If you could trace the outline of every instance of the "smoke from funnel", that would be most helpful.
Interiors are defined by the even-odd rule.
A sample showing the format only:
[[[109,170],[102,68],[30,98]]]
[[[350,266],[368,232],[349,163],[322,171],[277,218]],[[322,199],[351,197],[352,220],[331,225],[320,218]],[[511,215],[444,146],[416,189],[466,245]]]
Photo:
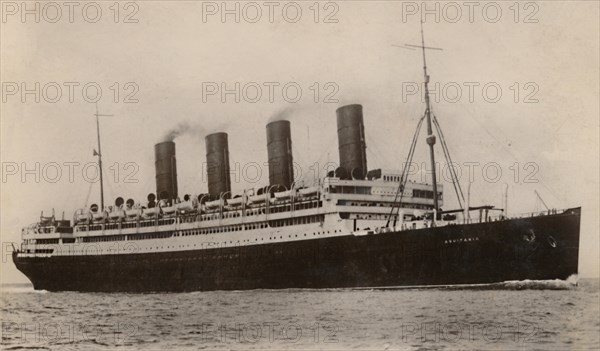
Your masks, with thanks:
[[[171,129],[166,133],[162,139],[162,141],[174,141],[175,138],[187,132],[189,132],[190,128],[190,126],[189,122],[185,121],[180,123]]]
[[[270,116],[267,123],[271,123],[272,122],[281,120],[285,120],[289,121],[295,114],[298,110],[298,108],[294,106],[287,106],[280,109],[274,113]]]
[[[212,126],[201,125],[197,123],[191,123],[188,121],[184,121],[179,123],[174,127],[167,131],[163,136],[162,141],[173,141],[178,137],[186,135],[192,135],[201,136],[209,134],[211,130],[216,130],[220,131],[227,130],[227,125],[223,124]]]

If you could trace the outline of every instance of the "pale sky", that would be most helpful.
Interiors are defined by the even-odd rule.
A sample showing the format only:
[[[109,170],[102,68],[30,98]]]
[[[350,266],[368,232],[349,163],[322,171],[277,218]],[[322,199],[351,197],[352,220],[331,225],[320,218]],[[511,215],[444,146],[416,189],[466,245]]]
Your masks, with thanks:
[[[240,22],[228,14],[222,22],[217,3],[180,1],[141,1],[116,13],[111,2],[97,2],[103,13],[96,23],[87,22],[95,16],[93,7],[82,17],[82,6],[74,8],[72,24],[67,7],[55,24],[56,8],[40,9],[40,24],[32,14],[21,18],[21,8],[3,7],[1,34],[1,75],[3,99],[1,115],[1,150],[2,172],[1,195],[2,283],[27,281],[13,266],[7,245],[20,242],[20,228],[38,220],[40,210],[62,212],[70,219],[74,210],[85,205],[90,186],[81,173],[84,164],[95,161],[91,154],[96,146],[94,104],[83,99],[82,87],[91,82],[101,86],[100,113],[115,115],[101,119],[105,168],[119,164],[120,174],[107,170],[105,192],[108,205],[118,196],[144,201],[147,193],[155,191],[153,146],[171,128],[188,122],[190,133],[176,139],[180,195],[207,192],[201,173],[205,159],[204,134],[215,131],[228,131],[232,169],[245,173],[252,162],[262,164],[267,161],[265,125],[273,115],[284,111],[292,123],[293,157],[306,174],[313,163],[338,162],[335,109],[348,102],[364,105],[368,168],[400,169],[424,105],[419,96],[402,94],[423,81],[421,53],[392,46],[420,42],[418,7],[422,2],[362,1],[320,3],[317,14],[313,2],[279,3],[269,19],[269,8],[258,3],[263,15],[251,24],[257,10],[240,4]],[[514,2],[478,3],[469,19],[469,7],[462,7],[459,19],[455,8],[441,2],[439,22],[432,14],[425,18],[426,45],[445,49],[427,52],[432,87],[439,83],[438,99],[432,106],[444,131],[454,161],[463,167],[462,185],[466,192],[468,164],[476,163],[471,191],[471,205],[489,203],[503,208],[503,190],[508,186],[508,211],[514,214],[540,210],[534,190],[553,208],[583,207],[579,272],[585,277],[599,277],[599,233],[599,4],[594,1],[539,2],[531,7],[510,8]],[[236,81],[246,88],[236,103],[233,94],[202,96],[207,86],[234,89]],[[282,95],[282,86],[300,87],[303,94],[297,103],[289,103]],[[233,193],[268,182],[266,174],[255,184],[232,177]],[[415,157],[417,162],[428,162],[423,133]],[[456,206],[450,184],[444,180],[446,207]],[[34,94],[22,94],[21,88],[33,89],[40,82],[40,103],[35,102]],[[23,175],[22,164],[33,170],[39,162],[39,183],[33,174]],[[98,183],[92,186],[88,204],[99,201]],[[71,183],[65,162],[79,162]],[[53,162],[61,166],[62,176],[52,183],[55,173]],[[495,161],[486,181],[481,169]],[[502,170],[501,178],[490,182],[496,167]],[[57,85],[62,87],[62,96],[53,104]],[[292,23],[297,7],[303,11],[297,22]],[[132,103],[122,102],[137,87]],[[253,102],[257,86],[261,87],[262,97]],[[126,176],[134,170],[133,183],[126,183]],[[74,88],[73,102],[69,102],[69,84]],[[496,9],[500,8],[503,14],[493,23]],[[443,153],[438,146],[436,158],[443,162]],[[495,87],[503,91],[494,103]],[[453,102],[458,86],[463,96]],[[273,101],[268,100],[269,86],[273,87]],[[292,99],[294,90],[288,90],[287,100]],[[483,86],[492,87],[484,97]],[[124,168],[131,161],[136,167]],[[138,23],[123,23],[127,18]]]

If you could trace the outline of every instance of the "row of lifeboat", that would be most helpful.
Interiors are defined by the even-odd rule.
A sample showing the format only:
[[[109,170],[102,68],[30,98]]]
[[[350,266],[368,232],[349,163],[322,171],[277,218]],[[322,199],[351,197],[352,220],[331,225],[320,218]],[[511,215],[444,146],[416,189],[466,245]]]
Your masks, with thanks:
[[[159,215],[168,216],[172,216],[178,213],[182,213],[196,211],[197,205],[197,201],[189,200],[171,205],[161,200],[157,206],[151,207],[144,207],[140,204],[135,204],[131,206],[124,205],[118,206],[110,206],[104,211],[94,210],[93,205],[89,210],[83,209],[76,210],[75,218],[76,223],[82,223],[91,221],[96,222],[107,220],[116,221],[126,219],[150,219],[158,217]]]
[[[305,198],[317,195],[319,190],[317,186],[298,189],[293,191],[289,190],[273,193],[273,197],[265,193],[246,196],[239,196],[228,199],[222,198],[215,200],[202,202],[202,197],[197,198],[186,195],[183,201],[176,201],[172,204],[164,200],[160,200],[157,204],[153,193],[148,196],[148,204],[147,208],[129,198],[125,204],[122,198],[117,198],[114,206],[109,206],[102,212],[96,204],[86,208],[77,210],[74,217],[74,221],[79,224],[83,223],[108,221],[118,221],[126,219],[149,219],[156,218],[160,215],[169,217],[178,214],[182,214],[199,211],[215,211],[222,208],[230,210],[238,208],[244,205],[244,199],[247,199],[246,205],[255,206],[263,205],[268,201],[272,204],[285,202],[298,197]]]
[[[290,201],[294,197],[310,197],[318,194],[319,189],[316,185],[312,187],[307,187],[292,191],[293,190],[287,190],[279,192],[274,192],[272,196],[268,196],[268,193],[264,193],[245,196],[238,196],[228,199],[219,199],[212,201],[207,201],[204,205],[209,209],[218,208],[222,206],[231,209],[239,207],[244,204],[244,199],[247,198],[246,205],[259,205],[267,202],[268,201],[272,204],[280,202]]]

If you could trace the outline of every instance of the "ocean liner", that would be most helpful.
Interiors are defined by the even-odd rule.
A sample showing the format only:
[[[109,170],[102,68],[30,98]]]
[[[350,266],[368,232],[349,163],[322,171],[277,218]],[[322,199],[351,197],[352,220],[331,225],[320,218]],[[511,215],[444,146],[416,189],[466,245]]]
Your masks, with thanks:
[[[577,272],[581,207],[508,217],[504,210],[489,206],[471,207],[465,199],[455,172],[451,171],[459,209],[442,210],[444,192],[432,166],[432,184],[409,181],[408,173],[422,125],[426,124],[431,165],[435,164],[434,147],[438,138],[447,162],[451,162],[450,154],[440,126],[431,109],[428,91],[429,76],[424,63],[425,111],[418,123],[406,163],[401,171],[368,169],[362,106],[357,104],[339,107],[336,111],[339,148],[339,167],[312,184],[295,181],[292,154],[291,123],[286,120],[273,121],[265,126],[269,167],[269,185],[232,194],[229,172],[228,134],[220,132],[205,136],[208,192],[197,196],[185,194],[180,198],[178,190],[175,142],[169,140],[155,144],[156,193],[151,193],[144,202],[118,197],[113,205],[105,206],[102,189],[100,204],[78,210],[71,221],[41,214],[40,221],[23,229],[21,246],[15,249],[12,256],[16,267],[30,279],[35,289],[54,291],[117,292],[149,292],[305,288],[383,288],[495,283],[510,280],[566,279]],[[99,126],[98,131],[98,160],[102,171]],[[423,39],[421,47],[425,64],[425,47]],[[395,148],[397,141],[387,144]]]

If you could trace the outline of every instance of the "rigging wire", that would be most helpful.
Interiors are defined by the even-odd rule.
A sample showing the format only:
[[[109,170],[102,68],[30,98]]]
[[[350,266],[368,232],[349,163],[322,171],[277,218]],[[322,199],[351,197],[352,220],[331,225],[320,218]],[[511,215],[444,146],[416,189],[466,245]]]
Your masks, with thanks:
[[[93,187],[93,182],[89,182],[89,185],[88,190],[84,204],[84,208],[86,208],[88,207],[89,199],[91,193],[92,185]]]
[[[310,171],[317,172],[319,178],[321,178],[320,174],[321,170],[327,171],[328,167],[332,163],[339,167],[339,163],[334,162],[328,158],[332,155],[330,155],[330,151],[335,150],[334,146],[337,141],[337,138],[330,138],[329,142],[325,148],[321,148],[322,151],[317,159],[316,164],[318,169]],[[314,162],[311,166],[315,164]]]
[[[464,194],[460,185],[456,171],[453,165],[454,164],[442,130],[436,117],[433,113],[433,122],[441,142],[442,148],[448,165],[450,169],[451,176],[453,185],[457,198],[458,203],[460,208],[463,209],[463,204],[465,201]]]
[[[388,218],[386,222],[386,227],[389,227],[390,222],[393,217],[398,214],[404,194],[405,185],[408,179],[408,169],[412,163],[418,138],[425,116],[423,116],[418,123],[409,151],[407,162],[403,168],[402,174],[400,180]],[[444,135],[436,116],[432,113],[433,118],[432,121],[438,136],[440,139],[443,152],[447,163],[450,167],[450,171],[453,185],[456,194],[460,209],[464,209],[465,199],[464,194],[460,185],[456,170],[453,166],[453,161]]]
[[[389,160],[386,158],[377,145],[377,138],[373,138],[371,134],[365,131],[365,138],[366,140],[370,146],[366,148],[367,155],[369,156],[369,159],[375,159],[376,163],[378,162],[383,165],[390,164]]]
[[[404,188],[406,184],[408,177],[408,168],[412,165],[412,161],[416,147],[416,145],[421,128],[426,115],[424,115],[420,120],[416,128],[416,130],[412,140],[407,161],[404,166],[399,184],[386,223],[386,227],[390,227],[389,226],[391,219],[394,215],[394,211],[397,208],[398,213],[400,206],[404,193]],[[398,202],[398,196],[400,196],[400,200]]]
[[[106,182],[108,190],[109,198],[114,198],[114,196],[116,192],[114,192],[110,181],[108,181]],[[105,170],[104,163],[103,165],[103,169]]]

